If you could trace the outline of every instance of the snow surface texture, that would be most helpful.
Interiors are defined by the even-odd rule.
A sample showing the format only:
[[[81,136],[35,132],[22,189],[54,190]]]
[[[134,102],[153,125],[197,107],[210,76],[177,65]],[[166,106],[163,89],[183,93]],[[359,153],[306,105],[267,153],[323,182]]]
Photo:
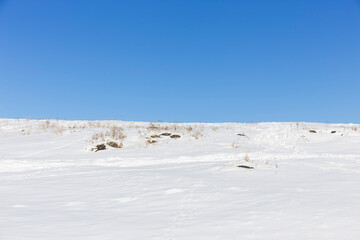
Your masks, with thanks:
[[[186,124],[107,121],[92,122],[87,121],[25,120],[0,119],[0,239],[6,240],[57,239],[84,239],[88,240],[127,239],[267,239],[317,239],[360,239],[360,126],[353,124],[277,123],[238,123],[208,124],[192,123]],[[118,149],[107,146],[107,150],[95,152],[90,150],[97,144],[111,140],[111,130],[119,126],[125,137],[114,139],[122,142],[123,147]],[[152,139],[157,143],[149,143],[150,136],[167,132],[180,135],[177,140],[167,136]],[[240,165],[254,169],[237,167]]]

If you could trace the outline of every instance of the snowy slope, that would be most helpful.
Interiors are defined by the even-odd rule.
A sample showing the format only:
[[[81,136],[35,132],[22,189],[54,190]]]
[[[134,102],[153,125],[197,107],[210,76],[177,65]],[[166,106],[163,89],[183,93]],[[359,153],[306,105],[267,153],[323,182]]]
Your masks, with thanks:
[[[174,239],[360,239],[360,126],[355,124],[279,123],[234,123],[212,124],[190,123],[183,124],[110,121],[78,121],[7,119],[0,119],[0,239]],[[118,149],[107,146],[107,151],[90,151],[98,145],[112,140],[123,143],[123,147]],[[180,135],[178,139],[165,136],[150,138],[161,133],[168,133]],[[120,129],[125,137],[110,136],[113,129]],[[240,164],[254,169],[239,168]]]

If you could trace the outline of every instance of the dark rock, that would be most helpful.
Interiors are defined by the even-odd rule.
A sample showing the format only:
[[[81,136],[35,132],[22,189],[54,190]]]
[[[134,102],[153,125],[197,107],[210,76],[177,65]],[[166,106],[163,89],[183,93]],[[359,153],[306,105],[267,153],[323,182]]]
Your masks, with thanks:
[[[337,132],[335,131],[331,131],[332,134]]]
[[[237,167],[249,169],[254,169],[254,167],[244,165],[241,165],[237,166]]]
[[[243,137],[247,136],[243,133],[236,134],[239,136],[245,136]]]
[[[318,133],[314,130],[309,130],[310,133]]]
[[[161,136],[171,136],[171,133],[162,133]]]
[[[96,144],[95,152],[102,150],[106,150],[106,148],[105,144],[98,144],[97,146]]]
[[[147,140],[147,143],[152,144],[156,143],[158,141],[154,140]]]
[[[162,136],[158,135],[152,135],[151,138],[160,138]]]
[[[107,142],[107,146],[108,145],[114,148],[121,148],[122,146],[122,144],[119,144],[115,142]]]
[[[171,135],[170,138],[180,138],[182,136],[178,135]]]

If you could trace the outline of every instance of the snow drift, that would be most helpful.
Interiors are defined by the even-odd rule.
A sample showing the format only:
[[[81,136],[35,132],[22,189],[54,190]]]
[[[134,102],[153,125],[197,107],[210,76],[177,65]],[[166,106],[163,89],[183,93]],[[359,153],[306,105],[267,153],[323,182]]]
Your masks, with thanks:
[[[52,120],[0,119],[0,239],[158,239],[356,239],[360,238],[360,126],[355,124],[278,123],[231,123],[213,124],[191,123],[155,123],[108,121],[68,121]],[[105,150],[95,151],[98,144],[104,144]],[[111,142],[117,143],[119,147],[111,147]]]

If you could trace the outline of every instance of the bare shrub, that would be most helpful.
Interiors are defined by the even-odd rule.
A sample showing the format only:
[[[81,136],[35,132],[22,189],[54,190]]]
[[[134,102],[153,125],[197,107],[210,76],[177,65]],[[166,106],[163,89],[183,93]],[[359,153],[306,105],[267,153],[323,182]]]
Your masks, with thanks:
[[[52,122],[49,120],[44,120],[46,121],[42,121],[38,128],[38,132],[43,132],[48,133],[46,132],[51,132],[59,136],[63,134],[66,129],[65,126],[61,126],[58,121],[52,121]]]
[[[101,127],[101,123],[98,121],[90,121],[88,124],[89,127],[92,128],[100,128]]]
[[[160,124],[161,123],[154,124],[156,123],[150,123],[148,127],[147,128],[148,131],[166,131],[171,130],[176,131],[177,127],[176,128],[176,124],[175,124],[171,126],[169,126],[169,125],[165,123],[164,125],[164,123]]]
[[[135,128],[133,129],[145,128],[143,126],[136,124],[130,123],[132,124],[128,125],[128,128]]]
[[[59,126],[56,126],[56,128],[55,126],[53,130],[56,135],[59,136],[63,135],[63,131],[64,131],[63,127]]]
[[[115,142],[120,146],[122,147],[123,146],[123,142],[122,142],[126,137],[126,136],[123,132],[123,128],[114,126],[110,128],[112,129],[105,132],[95,133],[92,137],[90,142],[92,143],[105,142]]]
[[[45,120],[47,121],[42,122],[40,126],[39,127],[40,130],[44,132],[46,132],[50,129],[51,125],[49,120]]]
[[[92,141],[94,142],[101,141],[105,141],[105,137],[104,133],[97,133],[92,136]]]
[[[114,126],[110,129],[109,136],[114,140],[122,140],[126,138],[126,137],[123,132],[123,128]]]

